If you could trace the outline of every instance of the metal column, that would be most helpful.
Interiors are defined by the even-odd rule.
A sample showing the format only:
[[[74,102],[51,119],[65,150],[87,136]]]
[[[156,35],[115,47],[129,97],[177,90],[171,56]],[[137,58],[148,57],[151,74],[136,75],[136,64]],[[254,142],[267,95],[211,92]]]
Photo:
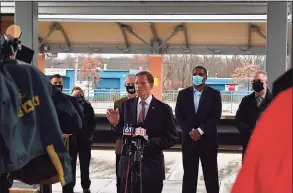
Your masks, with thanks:
[[[286,69],[287,57],[287,32],[288,18],[288,2],[267,2],[267,29],[266,62],[266,69],[268,76],[269,86],[270,90],[272,88],[272,84],[278,77],[284,73]]]
[[[22,30],[22,34],[21,38],[22,44],[34,50],[35,52],[34,57],[32,61],[32,65],[37,66],[38,62],[38,10],[38,2],[28,1],[23,2],[17,1],[15,3],[15,16],[14,21],[15,19],[15,24],[19,25]]]

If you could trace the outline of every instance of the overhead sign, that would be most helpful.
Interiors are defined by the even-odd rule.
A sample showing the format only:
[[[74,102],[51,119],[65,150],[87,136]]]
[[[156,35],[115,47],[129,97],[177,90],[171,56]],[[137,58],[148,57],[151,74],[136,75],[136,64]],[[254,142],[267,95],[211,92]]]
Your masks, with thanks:
[[[225,91],[238,91],[238,85],[232,84],[227,84],[229,85],[225,85]]]
[[[66,69],[54,68],[45,68],[45,75],[51,75],[58,74],[62,76],[66,76]]]

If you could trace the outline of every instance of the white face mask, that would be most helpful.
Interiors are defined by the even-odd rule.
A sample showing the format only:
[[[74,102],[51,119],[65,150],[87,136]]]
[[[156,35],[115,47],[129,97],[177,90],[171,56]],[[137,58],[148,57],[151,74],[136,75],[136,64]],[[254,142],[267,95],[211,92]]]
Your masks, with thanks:
[[[203,85],[203,77],[198,75],[196,75],[192,77],[192,83],[197,86],[201,85],[202,83]]]

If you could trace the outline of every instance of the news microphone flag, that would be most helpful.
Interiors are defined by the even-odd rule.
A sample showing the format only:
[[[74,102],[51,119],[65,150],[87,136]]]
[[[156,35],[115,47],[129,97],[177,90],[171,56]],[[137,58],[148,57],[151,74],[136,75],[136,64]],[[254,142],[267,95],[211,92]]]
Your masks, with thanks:
[[[134,131],[134,127],[129,126],[125,126],[123,129],[123,136],[132,136]]]
[[[138,136],[146,136],[146,129],[139,127],[140,128],[136,128],[135,131],[135,135]]]

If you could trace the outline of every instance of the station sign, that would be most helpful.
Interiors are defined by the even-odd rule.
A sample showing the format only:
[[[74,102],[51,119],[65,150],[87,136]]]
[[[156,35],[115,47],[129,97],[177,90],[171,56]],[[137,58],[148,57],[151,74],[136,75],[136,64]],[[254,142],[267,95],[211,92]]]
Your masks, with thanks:
[[[62,76],[66,76],[66,70],[68,69],[54,68],[45,68],[45,75],[51,75],[58,74]]]

